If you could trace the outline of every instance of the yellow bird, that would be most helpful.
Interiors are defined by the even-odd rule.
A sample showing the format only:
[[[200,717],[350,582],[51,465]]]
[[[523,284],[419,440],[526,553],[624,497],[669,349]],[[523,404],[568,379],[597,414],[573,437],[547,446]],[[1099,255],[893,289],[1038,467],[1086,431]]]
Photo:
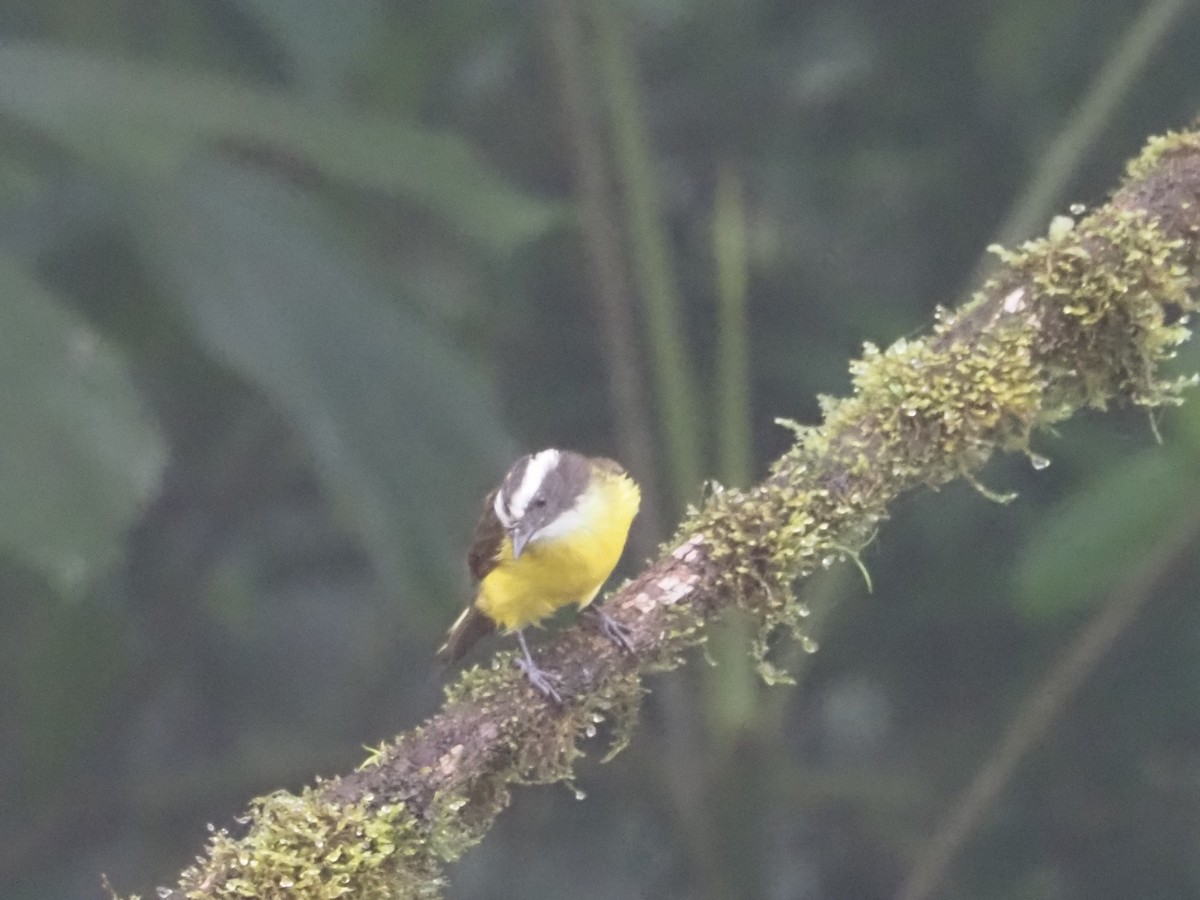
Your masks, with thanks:
[[[506,633],[515,632],[524,657],[519,664],[534,687],[557,703],[562,699],[531,657],[521,630],[573,602],[583,609],[591,603],[619,561],[641,498],[638,486],[615,460],[548,448],[518,460],[487,498],[468,557],[469,569],[478,586],[473,600],[452,626],[438,656],[447,663],[458,659],[481,637],[499,629]],[[620,645],[631,650],[625,630],[598,608],[594,610],[604,634]]]

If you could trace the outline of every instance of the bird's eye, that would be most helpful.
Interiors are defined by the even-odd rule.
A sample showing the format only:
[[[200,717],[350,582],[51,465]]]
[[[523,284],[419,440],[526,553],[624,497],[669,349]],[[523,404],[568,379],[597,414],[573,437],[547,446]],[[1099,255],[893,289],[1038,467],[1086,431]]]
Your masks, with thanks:
[[[545,497],[541,496],[535,496],[532,501],[532,506],[536,508],[544,508],[547,502]]]

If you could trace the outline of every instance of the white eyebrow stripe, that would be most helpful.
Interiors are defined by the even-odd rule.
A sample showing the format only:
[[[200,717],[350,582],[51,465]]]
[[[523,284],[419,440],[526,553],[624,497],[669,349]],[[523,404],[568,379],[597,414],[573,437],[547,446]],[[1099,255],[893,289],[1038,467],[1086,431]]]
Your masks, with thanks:
[[[493,509],[502,526],[506,528],[511,527],[512,521],[505,510],[503,494],[502,490],[497,490],[493,502]]]
[[[525,513],[528,505],[542,485],[547,475],[559,463],[560,453],[557,449],[546,449],[532,456],[524,471],[521,483],[512,494],[507,504],[507,511],[510,515],[510,522],[521,518]]]

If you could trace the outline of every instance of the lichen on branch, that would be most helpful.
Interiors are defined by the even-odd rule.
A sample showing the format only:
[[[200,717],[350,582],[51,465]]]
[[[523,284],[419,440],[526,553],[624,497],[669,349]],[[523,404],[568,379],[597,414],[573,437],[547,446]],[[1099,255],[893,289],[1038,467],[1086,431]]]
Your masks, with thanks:
[[[253,802],[240,837],[217,831],[207,851],[163,898],[389,898],[438,896],[442,865],[482,838],[508,800],[512,785],[569,780],[582,746],[604,722],[617,750],[635,725],[645,674],[681,665],[686,651],[703,640],[706,624],[731,606],[745,610],[760,626],[759,653],[780,625],[802,635],[805,611],[792,594],[794,581],[858,551],[885,520],[890,503],[905,491],[973,476],[997,450],[1034,454],[1030,442],[1037,431],[1079,411],[1121,401],[1152,408],[1178,402],[1189,379],[1166,377],[1162,366],[1188,336],[1187,320],[1197,306],[1196,277],[1200,269],[1200,133],[1180,132],[1151,140],[1110,202],[1044,238],[998,254],[1000,269],[968,303],[955,311],[939,310],[931,334],[880,350],[870,345],[852,366],[853,392],[847,399],[824,399],[822,424],[796,428],[797,439],[760,484],[744,491],[711,487],[704,503],[683,522],[668,552],[606,602],[609,613],[629,628],[636,656],[623,654],[585,625],[565,630],[541,651],[541,664],[558,677],[565,704],[555,708],[526,684],[503,652],[492,668],[468,670],[450,690],[441,713],[376,751],[359,771],[318,783],[298,797],[280,794]]]

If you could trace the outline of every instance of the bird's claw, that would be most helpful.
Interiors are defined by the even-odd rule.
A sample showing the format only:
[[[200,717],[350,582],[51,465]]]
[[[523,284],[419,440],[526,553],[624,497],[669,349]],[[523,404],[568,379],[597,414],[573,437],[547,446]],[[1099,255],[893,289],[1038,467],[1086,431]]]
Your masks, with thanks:
[[[551,683],[547,673],[535,665],[531,658],[517,658],[516,663],[532,686],[540,693],[556,705],[562,705],[561,695]]]
[[[585,612],[595,620],[597,626],[602,634],[620,649],[632,655],[636,655],[631,639],[632,631],[629,627],[619,622],[599,607],[586,607]]]

